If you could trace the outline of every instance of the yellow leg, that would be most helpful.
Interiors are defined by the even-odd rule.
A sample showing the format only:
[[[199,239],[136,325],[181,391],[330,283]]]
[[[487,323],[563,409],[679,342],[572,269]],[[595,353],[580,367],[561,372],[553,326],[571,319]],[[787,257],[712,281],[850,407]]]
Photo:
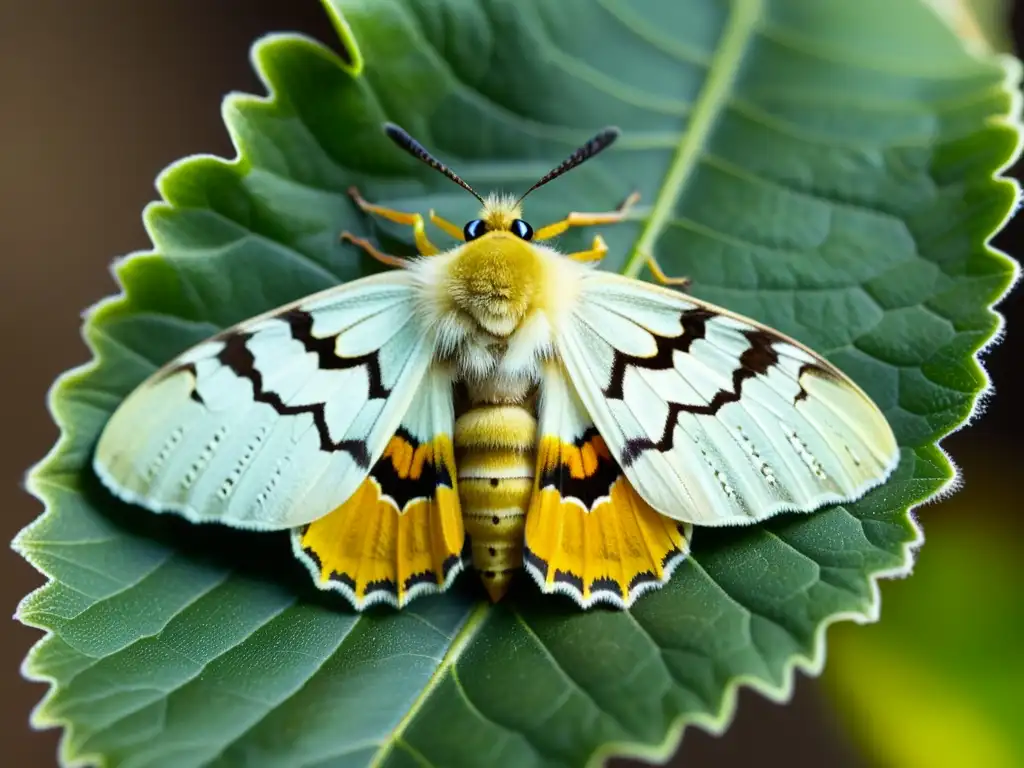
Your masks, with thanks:
[[[665,286],[678,288],[680,290],[685,290],[691,284],[691,279],[686,277],[671,277],[665,274],[653,256],[648,256],[646,262],[648,268],[658,283]]]
[[[429,214],[429,218],[432,223],[447,234],[457,240],[464,241],[465,237],[463,230],[451,222],[437,215],[434,210],[430,210]]]
[[[358,207],[364,212],[376,215],[396,223],[413,227],[415,241],[419,253],[424,256],[436,255],[440,251],[430,241],[425,232],[425,225],[423,217],[417,213],[406,213],[369,203],[363,199],[355,187],[350,187],[348,192]],[[356,242],[354,238],[348,237],[351,241]]]
[[[389,266],[404,268],[409,265],[408,260],[381,252],[371,243],[365,239],[354,235],[345,230],[340,237],[342,241],[348,241],[360,248],[373,258]]]
[[[571,227],[617,223],[625,219],[633,205],[639,200],[640,196],[638,192],[633,192],[621,203],[615,211],[600,213],[591,213],[571,212],[565,219],[545,226],[536,231],[533,238],[535,242],[549,239],[561,234]]]
[[[586,262],[596,262],[602,260],[607,253],[608,248],[605,242],[601,236],[597,235],[594,239],[591,249],[567,254],[567,257],[575,261]]]

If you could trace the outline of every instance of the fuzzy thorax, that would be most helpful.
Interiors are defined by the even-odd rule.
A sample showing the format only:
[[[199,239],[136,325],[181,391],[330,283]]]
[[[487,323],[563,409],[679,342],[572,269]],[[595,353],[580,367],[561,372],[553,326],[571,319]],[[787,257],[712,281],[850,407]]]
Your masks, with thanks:
[[[423,289],[419,311],[424,322],[436,331],[436,354],[453,365],[456,378],[472,386],[477,396],[489,402],[520,402],[538,378],[540,363],[552,353],[555,332],[576,300],[583,267],[544,245],[523,240],[510,232],[492,231],[449,251],[413,261],[410,266]]]
[[[542,281],[543,266],[535,249],[528,243],[507,232],[490,232],[485,236],[464,245],[448,269],[448,293],[455,306],[468,314],[487,332],[498,337],[508,337],[535,305]]]

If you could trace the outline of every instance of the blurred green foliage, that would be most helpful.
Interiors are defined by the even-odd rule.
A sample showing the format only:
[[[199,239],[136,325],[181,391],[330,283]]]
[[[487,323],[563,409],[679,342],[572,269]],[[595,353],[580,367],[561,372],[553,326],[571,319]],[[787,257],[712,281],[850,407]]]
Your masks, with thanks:
[[[993,48],[998,51],[1009,52],[1014,48],[1012,35],[1008,21],[1013,5],[1013,0],[967,0],[968,5],[975,18],[982,33]]]
[[[946,17],[950,24],[963,37],[969,39],[981,39],[992,49],[998,52],[1009,52],[1013,50],[1013,39],[1009,24],[1009,20],[1014,0],[927,0],[939,13]]]
[[[1021,591],[1024,573],[1018,549],[1024,529],[1012,465],[991,465],[997,451],[969,457],[962,491],[923,515],[927,546],[920,551],[913,578],[884,584],[882,621],[865,629],[843,624],[830,630],[830,658],[823,680],[848,725],[875,763],[902,768],[943,768],[947,766],[977,766],[981,768],[1018,768],[1024,764],[1024,604]]]

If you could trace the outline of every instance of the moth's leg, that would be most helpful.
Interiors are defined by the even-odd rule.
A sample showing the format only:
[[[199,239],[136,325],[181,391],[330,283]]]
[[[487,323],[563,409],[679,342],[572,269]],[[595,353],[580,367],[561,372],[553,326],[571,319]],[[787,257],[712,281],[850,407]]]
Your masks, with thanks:
[[[653,256],[648,256],[646,262],[648,268],[658,283],[665,286],[677,288],[682,291],[686,290],[692,281],[686,277],[671,277],[665,274]]]
[[[387,254],[380,251],[370,242],[347,231],[343,231],[340,237],[341,240],[350,242],[360,248],[373,258],[389,266],[403,268],[409,267],[409,261],[403,258]]]
[[[429,218],[432,223],[447,234],[453,238],[460,241],[465,241],[465,236],[463,230],[451,222],[437,215],[432,208],[429,213]]]
[[[625,219],[633,205],[639,200],[640,196],[638,192],[632,192],[614,211],[599,213],[571,212],[565,219],[545,226],[536,231],[533,238],[534,241],[541,241],[549,239],[561,234],[571,227],[575,227],[617,223]]]
[[[601,236],[597,235],[594,239],[591,249],[584,251],[580,251],[567,254],[570,259],[581,262],[597,262],[604,258],[607,253],[608,249],[607,245]]]
[[[425,232],[425,225],[423,217],[417,213],[407,213],[369,203],[365,201],[355,187],[350,187],[347,192],[359,208],[364,212],[375,215],[396,223],[412,227],[417,248],[420,254],[424,256],[430,256],[439,253],[439,249],[431,243]],[[347,239],[355,241],[351,237]]]

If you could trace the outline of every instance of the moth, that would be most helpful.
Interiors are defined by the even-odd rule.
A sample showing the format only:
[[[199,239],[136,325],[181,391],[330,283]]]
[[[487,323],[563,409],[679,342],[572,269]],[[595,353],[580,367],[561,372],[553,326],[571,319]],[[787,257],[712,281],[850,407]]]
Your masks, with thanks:
[[[260,531],[290,530],[293,549],[320,588],[341,592],[357,610],[381,601],[402,608],[418,595],[445,590],[469,563],[479,572],[491,601],[499,601],[522,566],[544,593],[564,593],[585,608],[601,603],[626,609],[645,591],[664,585],[688,553],[693,527],[752,524],[784,511],[809,512],[827,504],[854,500],[889,477],[898,460],[898,446],[883,413],[855,383],[820,355],[771,328],[694,298],[647,257],[656,284],[595,269],[608,249],[598,234],[588,250],[564,254],[547,243],[572,227],[615,224],[629,217],[636,193],[609,213],[578,213],[535,230],[522,216],[524,197],[605,150],[620,133],[612,127],[600,132],[518,198],[492,194],[485,199],[402,129],[390,122],[383,129],[393,142],[476,197],[483,210],[461,228],[430,211],[429,220],[459,244],[441,251],[427,237],[424,217],[375,205],[349,190],[360,211],[411,228],[420,256],[408,260],[380,252],[370,241],[346,232],[341,237],[393,269],[349,282],[247,320],[204,341],[161,368],[127,397],[105,425],[94,458],[95,471],[114,495],[153,511]]]

